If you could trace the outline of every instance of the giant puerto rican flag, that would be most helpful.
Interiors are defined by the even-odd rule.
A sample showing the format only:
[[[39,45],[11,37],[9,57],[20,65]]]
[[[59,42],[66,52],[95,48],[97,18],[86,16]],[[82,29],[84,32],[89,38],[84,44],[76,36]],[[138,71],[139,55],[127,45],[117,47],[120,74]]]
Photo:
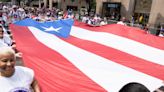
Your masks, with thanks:
[[[32,68],[35,72],[35,75],[40,85],[43,92],[117,92],[121,87],[127,83],[132,82],[138,82],[143,84],[147,87],[152,91],[162,85],[162,80],[164,80],[164,38],[157,37],[151,34],[147,34],[143,31],[137,28],[130,27],[116,24],[107,25],[99,27],[92,27],[80,22],[75,21],[72,27],[73,22],[64,22],[58,21],[60,25],[59,26],[54,22],[51,24],[50,22],[46,24],[42,23],[32,22],[32,20],[25,20],[16,24],[11,24],[10,27],[17,45],[17,49],[23,53],[23,59],[25,66]],[[59,31],[61,31],[64,30],[67,34],[62,35]],[[55,30],[55,33],[51,32]]]

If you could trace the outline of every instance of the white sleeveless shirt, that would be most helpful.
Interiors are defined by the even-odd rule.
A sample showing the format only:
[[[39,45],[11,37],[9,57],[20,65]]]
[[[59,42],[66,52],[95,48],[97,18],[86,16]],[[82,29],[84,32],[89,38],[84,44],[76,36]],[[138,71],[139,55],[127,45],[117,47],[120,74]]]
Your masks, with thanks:
[[[31,86],[32,81],[33,83],[34,75],[34,71],[31,69],[25,67],[19,66],[15,66],[15,71],[14,75],[13,75],[10,77],[4,77],[0,76],[0,92],[33,92],[30,90]]]

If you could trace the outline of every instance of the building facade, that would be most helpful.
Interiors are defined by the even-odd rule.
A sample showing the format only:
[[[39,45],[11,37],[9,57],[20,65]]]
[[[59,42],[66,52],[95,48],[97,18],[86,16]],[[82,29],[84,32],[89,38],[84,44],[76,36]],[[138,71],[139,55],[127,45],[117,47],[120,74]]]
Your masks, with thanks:
[[[164,0],[95,0],[96,2],[96,7],[95,12],[98,14],[106,16],[107,14],[107,18],[113,11],[115,11],[121,15],[123,18],[123,16],[127,18],[128,19],[130,19],[131,16],[133,16],[137,19],[139,16],[143,16],[145,23],[149,23],[150,25],[154,26],[160,23],[164,23],[164,12],[162,7],[164,3]],[[40,3],[39,2],[39,7],[41,7],[41,2],[42,2],[44,7],[49,7],[50,9],[55,6],[56,7],[61,9],[66,10],[69,8],[73,9],[75,11],[80,11],[81,8],[85,8],[88,9],[89,7],[87,0],[38,0]]]
[[[105,12],[101,11],[103,10],[103,4],[104,2],[115,3],[120,3],[121,5],[120,12],[121,16],[125,16],[128,19],[132,16],[138,17],[142,15],[143,17],[144,15],[144,20],[145,22],[150,24],[151,26],[155,26],[161,23],[164,23],[164,12],[162,7],[164,3],[164,0],[97,0],[96,12],[101,14]]]
[[[139,16],[143,16],[144,18],[145,23],[149,23],[150,25],[154,26],[160,23],[164,23],[164,12],[162,7],[164,3],[164,0],[96,0],[96,12],[97,14],[106,15],[103,13],[109,12],[111,13],[113,8],[117,6],[118,7],[117,12],[119,12],[121,16],[123,16],[127,18],[128,19],[130,19],[131,16],[135,16],[133,17],[138,18]],[[66,9],[71,8],[75,10],[76,11],[80,10],[80,8],[84,8],[84,7],[88,9],[88,2],[85,2],[88,0],[49,0],[49,5],[51,9],[52,5],[52,2],[57,2],[58,4],[58,8],[62,8],[64,10],[68,10]],[[105,9],[108,11],[104,12],[104,7],[105,3],[109,3],[109,4]],[[44,0],[45,3],[47,3],[47,0]],[[112,8],[112,9],[108,9],[108,8]]]

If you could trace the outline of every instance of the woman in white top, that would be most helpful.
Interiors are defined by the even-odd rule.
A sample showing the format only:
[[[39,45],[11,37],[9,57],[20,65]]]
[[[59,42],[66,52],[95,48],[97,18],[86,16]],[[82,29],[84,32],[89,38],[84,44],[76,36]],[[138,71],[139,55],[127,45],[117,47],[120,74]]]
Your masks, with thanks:
[[[0,92],[40,92],[40,90],[37,82],[34,78],[34,71],[31,69],[26,67],[20,66],[15,66],[16,60],[15,53],[13,49],[9,47],[1,47],[0,50]]]
[[[12,39],[9,37],[10,36],[4,33],[6,31],[4,31],[2,26],[0,26],[0,47],[7,46],[11,46],[12,42]]]

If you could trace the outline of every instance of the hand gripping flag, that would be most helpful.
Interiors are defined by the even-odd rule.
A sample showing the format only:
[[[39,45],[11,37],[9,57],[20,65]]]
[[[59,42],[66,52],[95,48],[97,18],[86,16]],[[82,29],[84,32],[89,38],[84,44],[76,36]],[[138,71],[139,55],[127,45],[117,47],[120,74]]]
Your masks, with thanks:
[[[136,28],[115,24],[98,27],[91,27],[84,24],[80,22],[75,21],[74,25],[71,28],[70,36],[67,38],[61,38],[63,34],[56,34],[58,35],[51,34],[50,29],[54,29],[60,31],[64,28],[63,27],[69,24],[69,20],[66,24],[62,22],[62,26],[57,26],[56,23],[57,22],[42,24],[33,22],[27,23],[26,20],[23,24],[27,26],[18,26],[22,23],[20,23],[10,25],[14,38],[17,43],[17,47],[23,54],[23,59],[25,66],[29,67],[34,69],[35,73],[40,85],[43,92],[117,92],[124,85],[129,82],[138,82],[143,84],[147,87],[152,91],[162,85],[162,80],[164,80],[164,49],[163,38],[157,37],[150,34],[146,34],[141,30]],[[67,30],[70,28],[66,28],[63,30]],[[56,21],[61,23],[61,21]]]

